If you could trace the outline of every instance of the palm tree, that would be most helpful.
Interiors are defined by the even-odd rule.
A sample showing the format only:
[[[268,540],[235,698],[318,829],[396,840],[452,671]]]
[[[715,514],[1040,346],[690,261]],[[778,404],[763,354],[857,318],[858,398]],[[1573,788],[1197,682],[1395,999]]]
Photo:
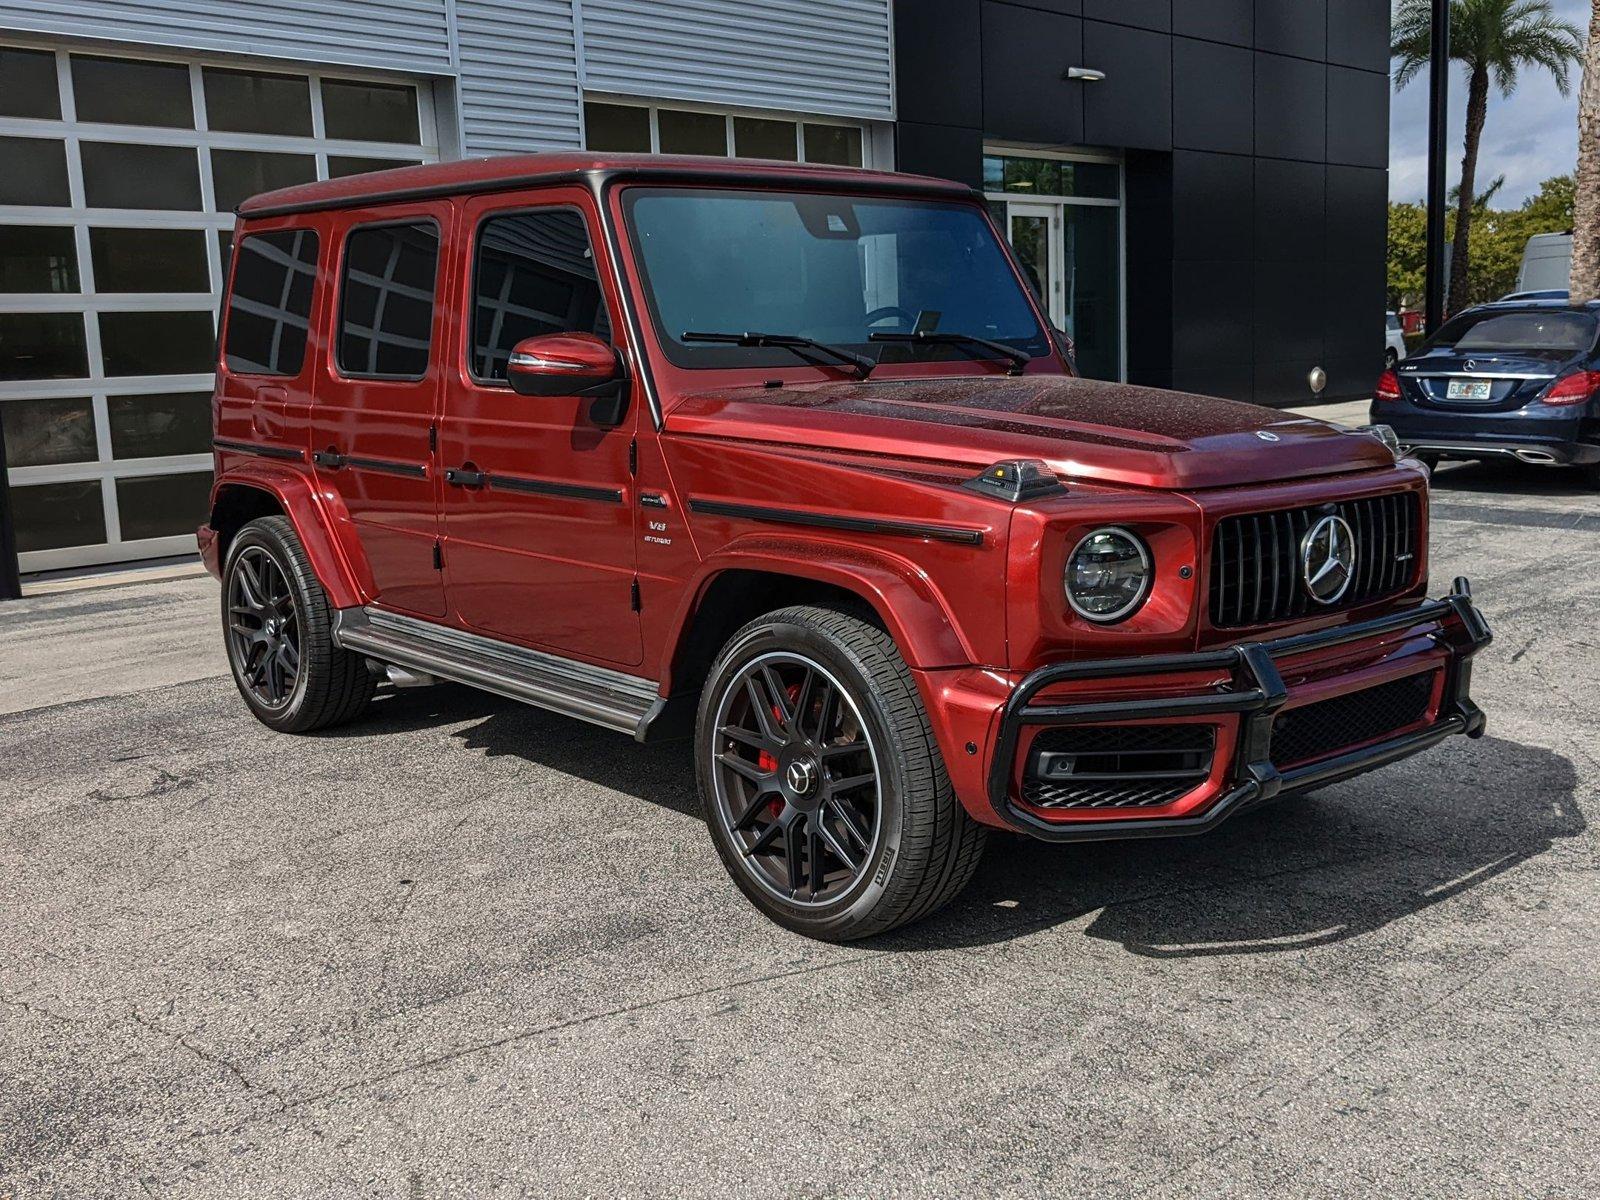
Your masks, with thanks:
[[[1450,0],[1451,58],[1465,65],[1469,74],[1463,161],[1458,197],[1448,308],[1453,312],[1466,307],[1469,295],[1470,239],[1477,160],[1485,121],[1491,80],[1505,98],[1515,90],[1523,67],[1549,70],[1563,96],[1569,92],[1571,65],[1580,60],[1584,43],[1581,30],[1555,17],[1550,0]],[[1394,17],[1391,53],[1396,61],[1394,77],[1397,90],[1407,85],[1430,61],[1432,0],[1399,0]]]
[[[1600,296],[1600,0],[1593,0],[1587,55],[1579,102],[1579,139],[1570,299],[1576,304]]]

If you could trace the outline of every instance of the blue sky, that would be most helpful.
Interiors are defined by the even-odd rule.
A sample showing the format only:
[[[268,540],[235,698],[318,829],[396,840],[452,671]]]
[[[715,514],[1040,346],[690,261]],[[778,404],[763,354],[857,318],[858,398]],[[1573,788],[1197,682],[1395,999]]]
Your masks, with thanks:
[[[1524,72],[1518,90],[1507,101],[1491,88],[1484,140],[1478,163],[1478,190],[1503,172],[1507,181],[1495,201],[1496,207],[1513,207],[1535,192],[1542,180],[1575,169],[1577,94],[1581,71],[1573,70],[1569,95],[1563,99],[1548,73]],[[1397,201],[1420,201],[1426,194],[1426,133],[1428,87],[1426,70],[1391,99],[1390,197]],[[1464,123],[1466,80],[1463,68],[1456,66],[1451,78],[1449,173],[1452,187],[1459,179]],[[1559,17],[1586,31],[1590,13],[1590,0],[1554,0]]]

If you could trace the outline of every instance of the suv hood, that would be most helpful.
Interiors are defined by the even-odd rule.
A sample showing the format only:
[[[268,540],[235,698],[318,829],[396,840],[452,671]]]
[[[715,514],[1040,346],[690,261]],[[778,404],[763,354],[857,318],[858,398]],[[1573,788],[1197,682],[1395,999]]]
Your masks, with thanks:
[[[664,421],[668,433],[773,443],[807,449],[867,453],[914,463],[934,462],[977,470],[1003,459],[1040,459],[1062,476],[1122,485],[1181,490],[1250,484],[1392,466],[1394,457],[1377,438],[1356,435],[1323,422],[1253,405],[1197,395],[1054,375],[1011,377],[997,375],[816,384],[777,388],[741,387],[685,395]]]

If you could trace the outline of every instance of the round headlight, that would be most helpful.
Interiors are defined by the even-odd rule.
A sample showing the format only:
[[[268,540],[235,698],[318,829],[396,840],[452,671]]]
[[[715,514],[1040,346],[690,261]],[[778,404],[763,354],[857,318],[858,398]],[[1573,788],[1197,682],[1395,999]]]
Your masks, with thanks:
[[[1151,580],[1151,560],[1148,550],[1138,537],[1124,529],[1108,527],[1093,531],[1080,540],[1069,557],[1065,572],[1065,592],[1072,609],[1086,619],[1100,623],[1114,622],[1127,616],[1137,609],[1147,596]]]

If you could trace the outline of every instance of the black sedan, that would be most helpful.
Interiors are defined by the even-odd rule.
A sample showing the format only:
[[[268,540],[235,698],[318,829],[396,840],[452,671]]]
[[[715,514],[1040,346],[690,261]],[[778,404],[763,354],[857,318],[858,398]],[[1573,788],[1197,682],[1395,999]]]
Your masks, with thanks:
[[[1591,484],[1600,484],[1600,301],[1574,307],[1557,300],[1503,301],[1472,308],[1451,319],[1408,358],[1380,377],[1371,407],[1371,421],[1393,427],[1401,446],[1431,465],[1441,459],[1515,458],[1531,464],[1580,466]]]

